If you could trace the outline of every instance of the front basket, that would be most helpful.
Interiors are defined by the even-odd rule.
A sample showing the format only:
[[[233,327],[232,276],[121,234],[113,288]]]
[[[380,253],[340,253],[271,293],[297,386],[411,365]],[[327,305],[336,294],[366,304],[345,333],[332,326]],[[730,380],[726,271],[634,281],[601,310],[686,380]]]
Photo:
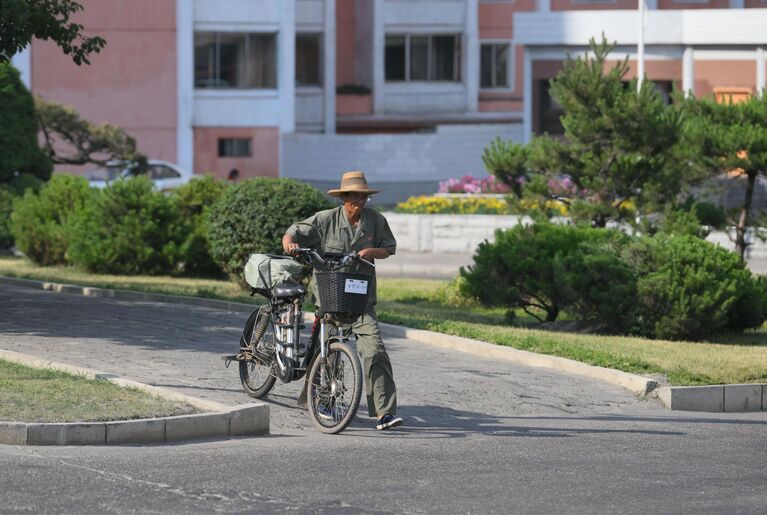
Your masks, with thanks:
[[[369,291],[372,286],[369,275],[353,273],[320,271],[316,271],[316,279],[320,306],[323,312],[356,315],[363,315],[366,311],[369,295]]]

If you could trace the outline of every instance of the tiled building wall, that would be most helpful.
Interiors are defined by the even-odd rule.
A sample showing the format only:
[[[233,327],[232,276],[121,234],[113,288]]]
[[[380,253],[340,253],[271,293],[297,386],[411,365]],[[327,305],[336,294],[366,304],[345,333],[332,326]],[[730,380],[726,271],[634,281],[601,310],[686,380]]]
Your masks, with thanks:
[[[138,149],[150,158],[176,161],[177,91],[177,62],[175,16],[176,0],[114,0],[107,2],[96,0],[81,0],[84,10],[73,18],[87,28],[87,34],[98,34],[108,42],[100,54],[91,56],[91,65],[76,66],[55,44],[47,41],[34,40],[31,46],[31,88],[33,93],[52,101],[75,107],[81,116],[97,124],[108,122],[124,129],[137,140]]]
[[[385,191],[376,197],[377,201],[388,203],[405,199],[410,195],[435,193],[440,180],[464,175],[485,176],[486,172],[481,159],[485,147],[497,136],[507,140],[521,141],[521,126],[517,124],[502,125],[440,126],[436,133],[424,134],[323,135],[319,134],[295,134],[283,135],[283,176],[305,180],[326,189],[337,184],[341,172],[356,169],[363,170],[371,184],[387,184]]]

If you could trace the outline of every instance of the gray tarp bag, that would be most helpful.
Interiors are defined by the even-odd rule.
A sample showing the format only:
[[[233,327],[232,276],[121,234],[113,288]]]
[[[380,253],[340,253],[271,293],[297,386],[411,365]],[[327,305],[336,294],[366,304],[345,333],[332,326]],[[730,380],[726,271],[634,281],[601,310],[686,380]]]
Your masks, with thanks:
[[[244,273],[246,281],[251,287],[259,289],[271,289],[278,283],[289,279],[295,281],[300,281],[303,274],[304,266],[287,256],[279,256],[264,254],[252,254],[246,263]]]

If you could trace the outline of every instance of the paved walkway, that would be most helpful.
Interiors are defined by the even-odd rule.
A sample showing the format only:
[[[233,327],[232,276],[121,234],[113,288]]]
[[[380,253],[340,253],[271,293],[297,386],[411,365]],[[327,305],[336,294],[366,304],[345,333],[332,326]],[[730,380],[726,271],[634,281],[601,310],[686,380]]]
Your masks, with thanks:
[[[235,365],[226,370],[220,356],[237,350],[239,333],[248,315],[201,307],[149,302],[131,302],[56,293],[4,285],[0,289],[0,305],[8,307],[0,311],[0,348],[79,366],[96,369],[155,386],[165,387],[186,394],[231,405],[243,404],[253,400],[243,393]],[[633,413],[639,411],[664,412],[657,403],[639,401],[620,387],[585,378],[438,349],[403,339],[392,338],[387,341],[400,391],[401,414],[423,424],[453,427],[457,418],[465,419],[459,426],[475,426],[488,417],[530,414],[592,414]],[[294,407],[301,383],[278,384],[267,400],[272,404],[272,433],[301,432],[311,428],[307,413]],[[357,427],[371,424],[366,417],[358,416]],[[366,414],[364,401],[359,413]]]
[[[430,347],[406,340],[387,338],[399,390],[400,412],[408,423],[395,431],[374,431],[363,406],[354,424],[339,436],[324,435],[313,429],[306,412],[295,408],[298,384],[277,384],[274,394],[267,397],[272,412],[271,437],[189,442],[174,445],[73,447],[35,447],[0,445],[0,512],[71,513],[504,513],[762,513],[765,505],[764,439],[767,413],[707,414],[669,412],[653,401],[640,401],[621,388],[606,383]],[[218,355],[232,352],[247,314],[200,307],[88,297],[0,285],[0,347],[122,375],[133,379],[233,405],[248,402],[234,368],[225,369]],[[42,484],[49,495],[38,495]]]

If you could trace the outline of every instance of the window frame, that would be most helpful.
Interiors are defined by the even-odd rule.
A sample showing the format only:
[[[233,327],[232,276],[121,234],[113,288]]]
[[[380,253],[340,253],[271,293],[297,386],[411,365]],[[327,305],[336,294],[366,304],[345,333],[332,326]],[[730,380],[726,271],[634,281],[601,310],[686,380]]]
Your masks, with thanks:
[[[487,40],[480,40],[479,51],[479,86],[480,92],[511,92],[515,91],[515,83],[516,47],[511,40],[497,40],[489,39]],[[507,46],[507,55],[506,86],[495,86],[495,46]],[[492,81],[494,85],[490,87],[482,86],[482,46],[488,45],[493,47],[492,77]]]
[[[384,82],[392,84],[415,83],[438,83],[449,84],[462,82],[461,63],[461,57],[463,33],[445,33],[441,32],[433,33],[421,33],[415,32],[411,33],[391,32],[384,35]],[[453,53],[453,79],[432,79],[433,73],[432,67],[434,62],[432,53],[433,51],[433,39],[436,37],[452,37],[454,42]],[[386,68],[386,39],[390,37],[404,37],[405,41],[404,79],[388,79],[385,72]],[[427,38],[426,73],[426,79],[411,79],[411,37]]]
[[[235,34],[244,36],[245,65],[245,69],[241,70],[242,75],[248,76],[248,68],[250,61],[250,40],[251,36],[270,36],[273,40],[274,51],[273,56],[273,66],[274,86],[247,86],[243,87],[231,86],[212,86],[206,87],[197,85],[196,66],[197,66],[196,55],[194,55],[192,64],[193,70],[193,89],[197,91],[277,91],[279,88],[279,65],[278,61],[279,55],[279,33],[275,31],[252,32],[217,30],[200,30],[194,32],[193,37],[194,39],[193,44],[196,52],[196,39],[197,35],[214,35],[213,77],[208,79],[216,82],[221,81],[221,53],[220,46],[221,35],[228,34]]]
[[[253,158],[253,147],[252,138],[248,137],[219,137],[217,140],[217,145],[218,149],[217,156],[219,159],[224,158]],[[246,142],[247,152],[242,154],[234,152],[231,155],[221,151],[226,149],[228,145],[232,150],[237,149],[240,142]]]

